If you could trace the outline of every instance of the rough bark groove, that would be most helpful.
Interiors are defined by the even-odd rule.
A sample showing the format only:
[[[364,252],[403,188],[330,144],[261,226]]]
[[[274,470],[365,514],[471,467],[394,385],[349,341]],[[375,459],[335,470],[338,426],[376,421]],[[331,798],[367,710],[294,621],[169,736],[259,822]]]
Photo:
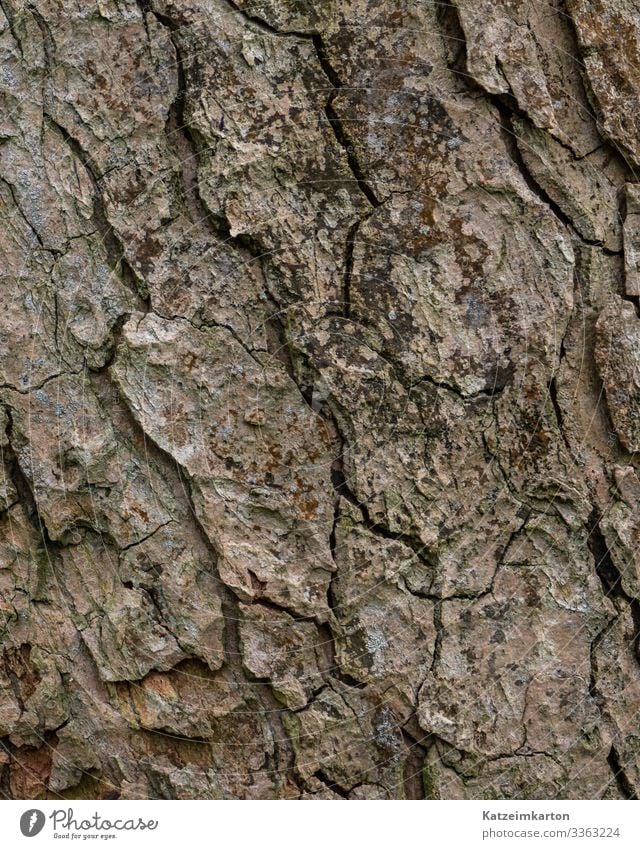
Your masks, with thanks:
[[[640,15],[632,2],[458,0],[454,3],[365,0],[117,0],[1,0],[0,205],[2,209],[0,361],[0,794],[6,798],[638,798],[640,791],[640,569],[640,191],[637,174],[640,163]]]

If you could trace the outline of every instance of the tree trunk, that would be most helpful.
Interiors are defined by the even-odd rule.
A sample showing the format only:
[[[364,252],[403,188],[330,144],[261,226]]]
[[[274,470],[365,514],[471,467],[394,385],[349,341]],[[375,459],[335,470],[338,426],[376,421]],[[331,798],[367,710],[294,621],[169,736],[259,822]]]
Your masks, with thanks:
[[[0,438],[4,472],[0,503],[0,792],[8,798],[635,798],[640,791],[640,602],[640,320],[640,109],[640,11],[636,1],[398,0],[1,0],[0,201],[1,205]]]

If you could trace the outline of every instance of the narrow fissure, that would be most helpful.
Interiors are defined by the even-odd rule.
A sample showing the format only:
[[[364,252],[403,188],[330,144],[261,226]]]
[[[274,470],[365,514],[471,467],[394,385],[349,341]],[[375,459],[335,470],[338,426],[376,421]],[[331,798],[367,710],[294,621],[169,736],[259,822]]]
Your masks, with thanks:
[[[528,188],[547,206],[559,221],[567,227],[574,236],[587,246],[599,248],[605,255],[618,256],[621,252],[606,248],[601,241],[587,239],[578,232],[573,221],[549,195],[533,176],[523,158],[517,143],[517,137],[512,121],[513,115],[530,124],[530,118],[520,107],[512,93],[494,94],[481,87],[467,71],[467,52],[466,39],[455,3],[446,6],[446,10],[439,15],[442,30],[449,28],[456,33],[461,43],[460,51],[450,69],[469,92],[480,92],[497,111],[499,116],[500,131],[508,154],[521,175]],[[610,145],[606,138],[603,142],[629,174],[628,163]],[[554,135],[553,140],[569,151],[574,161],[577,158],[574,151]],[[596,121],[599,132],[603,127]],[[567,18],[572,21],[571,16],[567,14]],[[636,180],[631,175],[629,179]]]
[[[314,773],[314,777],[334,793],[344,799],[349,799],[349,793],[338,784],[331,779],[322,770],[318,770]]]
[[[12,441],[14,423],[12,409],[8,406],[4,406],[7,419],[6,435],[7,444],[0,447],[0,456],[6,467],[11,481],[18,495],[19,500],[32,524],[39,532],[43,546],[49,559],[54,557],[53,551],[61,545],[50,538],[48,530],[39,509],[35,492],[21,466]]]
[[[623,588],[621,574],[615,565],[600,526],[601,515],[595,507],[589,518],[587,526],[587,544],[594,558],[596,572],[602,584],[605,596],[615,602],[617,600],[629,606],[632,618],[634,632],[632,638],[631,643],[636,661],[640,664],[639,642],[640,638],[640,601],[636,598],[629,596]]]
[[[425,790],[423,778],[423,769],[426,756],[426,751],[421,741],[414,740],[405,729],[400,729],[407,754],[403,770],[403,788],[404,798],[408,800],[424,800],[425,796]],[[425,735],[423,740],[427,739],[429,735]]]
[[[142,312],[148,312],[150,303],[150,296],[142,277],[135,272],[126,257],[124,248],[108,218],[105,206],[99,186],[99,179],[96,168],[89,155],[84,151],[79,142],[70,135],[68,131],[53,118],[49,114],[45,113],[46,120],[57,130],[70,149],[74,157],[83,165],[92,185],[94,198],[93,213],[93,218],[97,226],[97,232],[107,255],[107,260],[113,272],[117,274],[132,292],[136,296],[138,309]]]
[[[366,178],[354,151],[354,145],[346,131],[342,121],[334,107],[334,102],[339,92],[344,86],[338,75],[330,62],[322,37],[317,34],[311,38],[322,70],[331,86],[331,91],[325,106],[325,114],[336,139],[345,152],[349,167],[361,192],[374,208],[381,206],[383,201],[379,200]]]
[[[342,313],[345,319],[349,319],[351,314],[351,286],[353,273],[355,244],[360,225],[360,221],[356,221],[351,227],[348,232],[346,244],[345,258],[343,280],[343,294]]]
[[[633,786],[620,762],[619,755],[615,747],[616,746],[612,746],[607,759],[610,768],[617,786],[622,796],[628,800],[637,800],[638,798]]]
[[[372,519],[365,501],[359,501],[351,490],[346,479],[344,468],[344,444],[343,440],[340,454],[334,461],[331,471],[332,484],[337,493],[358,509],[362,517],[362,523],[365,528],[377,536],[390,541],[400,542],[413,550],[420,560],[432,566],[427,556],[427,548],[418,538],[404,532],[394,532],[387,529],[379,522]],[[341,433],[334,418],[332,415],[338,433]]]

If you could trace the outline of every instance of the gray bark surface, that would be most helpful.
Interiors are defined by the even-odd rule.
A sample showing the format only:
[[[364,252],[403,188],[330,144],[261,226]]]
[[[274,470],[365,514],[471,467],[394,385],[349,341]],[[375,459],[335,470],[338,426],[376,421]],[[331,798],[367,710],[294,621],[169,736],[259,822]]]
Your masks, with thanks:
[[[640,471],[640,7],[637,0],[393,0],[0,0],[0,454],[0,794],[6,798],[410,798],[637,798],[640,791]]]

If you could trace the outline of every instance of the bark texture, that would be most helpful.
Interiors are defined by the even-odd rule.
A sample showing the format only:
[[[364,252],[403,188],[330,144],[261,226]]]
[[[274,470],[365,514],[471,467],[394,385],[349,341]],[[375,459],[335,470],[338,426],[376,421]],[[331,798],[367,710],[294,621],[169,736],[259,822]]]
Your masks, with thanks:
[[[0,496],[0,793],[10,798],[636,798],[640,792],[640,566],[640,184],[640,7],[637,0],[175,0],[0,0],[0,292],[0,441],[3,472]]]

